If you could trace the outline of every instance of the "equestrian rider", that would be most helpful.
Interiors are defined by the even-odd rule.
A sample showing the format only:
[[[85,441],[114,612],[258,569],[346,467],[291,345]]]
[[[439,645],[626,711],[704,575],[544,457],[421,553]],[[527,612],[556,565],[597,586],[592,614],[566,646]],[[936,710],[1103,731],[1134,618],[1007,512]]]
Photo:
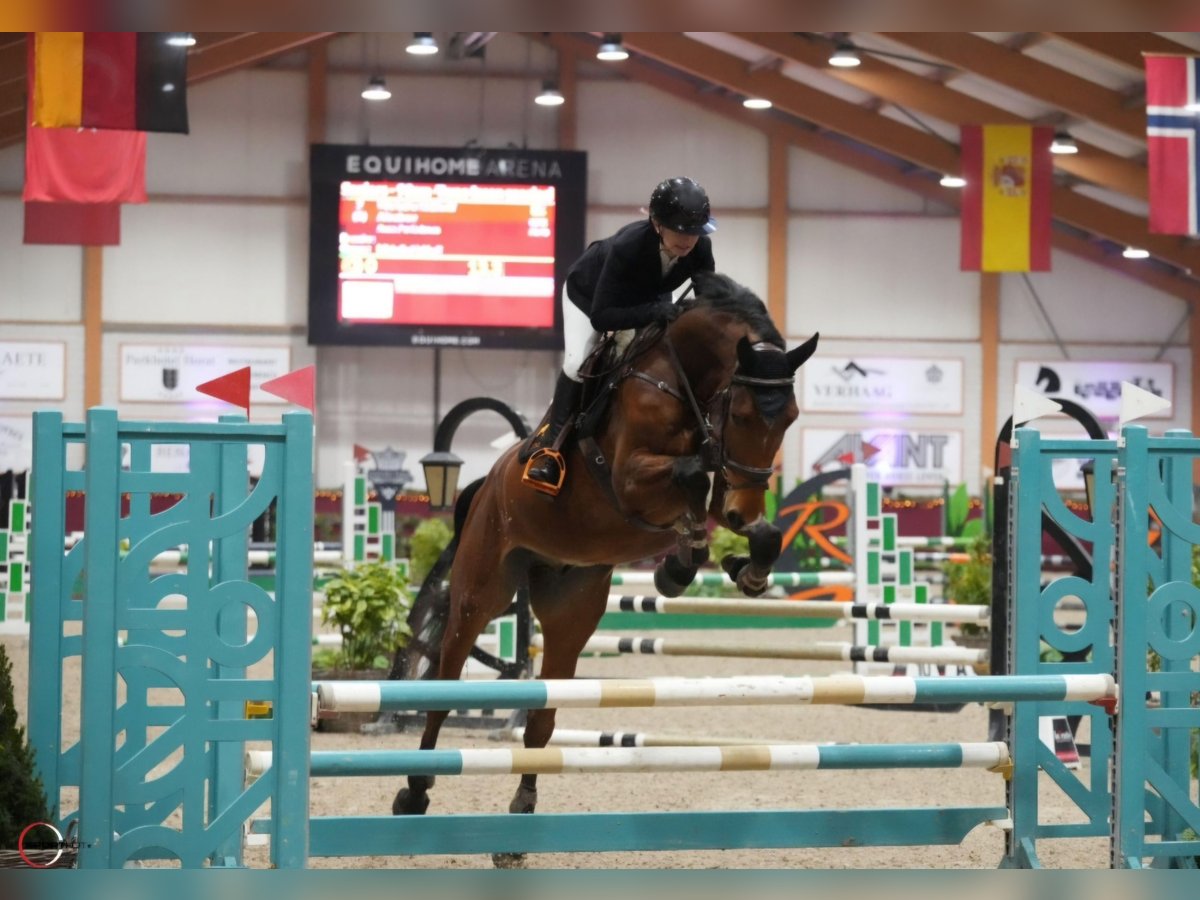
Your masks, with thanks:
[[[659,183],[651,194],[648,218],[628,224],[609,237],[592,243],[570,269],[563,289],[564,358],[545,428],[535,438],[535,451],[526,466],[525,481],[533,488],[556,495],[565,474],[561,455],[551,451],[564,427],[570,421],[583,390],[578,369],[601,340],[601,333],[643,328],[653,323],[670,323],[678,314],[671,293],[698,272],[715,271],[710,235],[716,228],[706,191],[690,177],[673,177]]]

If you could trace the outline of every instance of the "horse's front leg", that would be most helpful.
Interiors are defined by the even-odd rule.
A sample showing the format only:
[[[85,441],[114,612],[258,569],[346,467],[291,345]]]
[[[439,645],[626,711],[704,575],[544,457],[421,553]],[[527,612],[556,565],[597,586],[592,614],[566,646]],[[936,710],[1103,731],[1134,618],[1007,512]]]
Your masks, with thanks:
[[[722,567],[745,595],[751,597],[760,596],[767,589],[772,568],[781,553],[782,546],[780,530],[764,519],[759,520],[738,530],[739,534],[746,536],[749,542],[750,557],[732,555],[721,560]]]

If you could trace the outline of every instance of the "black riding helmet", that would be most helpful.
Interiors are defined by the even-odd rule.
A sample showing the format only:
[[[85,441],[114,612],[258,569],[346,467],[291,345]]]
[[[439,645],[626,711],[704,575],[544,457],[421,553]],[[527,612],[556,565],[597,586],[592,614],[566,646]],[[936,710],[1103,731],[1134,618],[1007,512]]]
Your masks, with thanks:
[[[704,189],[693,179],[686,177],[673,177],[665,180],[658,184],[652,193],[649,206],[650,215],[663,226],[684,234],[703,235],[717,230],[716,221],[711,217],[709,199]]]

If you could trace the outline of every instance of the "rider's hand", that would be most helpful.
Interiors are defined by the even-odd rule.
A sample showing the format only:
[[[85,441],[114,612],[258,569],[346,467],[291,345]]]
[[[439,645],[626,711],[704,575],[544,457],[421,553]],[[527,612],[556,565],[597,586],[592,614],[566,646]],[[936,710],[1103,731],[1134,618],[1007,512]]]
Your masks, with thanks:
[[[679,317],[682,311],[679,306],[673,303],[665,303],[656,320],[664,325],[669,324]]]

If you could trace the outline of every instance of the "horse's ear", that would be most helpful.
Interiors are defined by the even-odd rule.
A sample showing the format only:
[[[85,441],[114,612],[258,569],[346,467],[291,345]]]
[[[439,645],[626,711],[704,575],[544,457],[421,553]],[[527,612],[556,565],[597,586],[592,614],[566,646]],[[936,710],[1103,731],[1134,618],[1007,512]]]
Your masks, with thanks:
[[[753,369],[756,361],[755,353],[749,340],[746,336],[742,336],[737,343],[736,350],[739,370],[745,372]]]
[[[787,352],[787,358],[792,374],[811,357],[815,351],[817,347],[819,339],[819,332],[813,335],[810,339],[801,345]]]

